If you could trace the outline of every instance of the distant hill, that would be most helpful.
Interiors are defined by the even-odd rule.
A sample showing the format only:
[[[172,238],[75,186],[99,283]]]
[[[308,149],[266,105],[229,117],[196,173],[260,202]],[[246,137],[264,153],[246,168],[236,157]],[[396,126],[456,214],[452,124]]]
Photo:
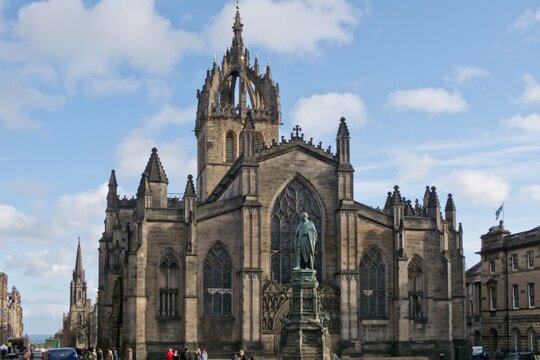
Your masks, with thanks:
[[[45,343],[45,340],[51,337],[51,335],[28,335],[32,344],[40,344]]]

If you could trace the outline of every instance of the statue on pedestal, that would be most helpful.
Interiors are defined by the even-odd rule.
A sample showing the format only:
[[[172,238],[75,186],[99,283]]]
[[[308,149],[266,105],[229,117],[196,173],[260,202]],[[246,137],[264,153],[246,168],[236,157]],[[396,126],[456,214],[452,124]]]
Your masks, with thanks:
[[[296,254],[296,265],[295,269],[309,269],[313,270],[314,268],[315,248],[317,240],[317,231],[313,222],[308,219],[308,214],[303,212],[296,230],[295,240]]]

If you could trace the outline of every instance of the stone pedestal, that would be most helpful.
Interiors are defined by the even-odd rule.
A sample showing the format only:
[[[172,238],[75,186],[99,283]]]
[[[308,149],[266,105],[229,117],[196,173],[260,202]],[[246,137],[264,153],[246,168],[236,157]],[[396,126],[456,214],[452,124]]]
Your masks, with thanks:
[[[329,340],[326,315],[320,313],[320,299],[318,291],[318,283],[315,274],[315,270],[307,269],[294,269],[291,281],[292,294],[290,298],[288,315],[283,320],[281,334],[280,348],[278,354],[278,360],[330,360],[330,353],[328,348]]]

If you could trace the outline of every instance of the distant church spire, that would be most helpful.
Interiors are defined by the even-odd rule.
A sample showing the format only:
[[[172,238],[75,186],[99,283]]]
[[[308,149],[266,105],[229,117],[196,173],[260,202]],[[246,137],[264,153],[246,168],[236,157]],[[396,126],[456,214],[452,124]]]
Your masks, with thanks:
[[[85,279],[84,278],[84,271],[82,261],[81,249],[80,240],[80,236],[78,239],[77,253],[76,256],[76,261],[75,268],[73,272],[73,279],[75,280],[79,278]]]

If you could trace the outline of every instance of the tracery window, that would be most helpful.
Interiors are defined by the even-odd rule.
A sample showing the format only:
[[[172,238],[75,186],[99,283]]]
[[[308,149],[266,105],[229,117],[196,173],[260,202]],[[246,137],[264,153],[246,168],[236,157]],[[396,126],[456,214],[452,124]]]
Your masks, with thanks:
[[[421,260],[416,255],[410,262],[408,268],[409,299],[409,312],[410,318],[426,318],[427,314],[425,300],[425,286],[424,271]]]
[[[315,252],[315,268],[318,281],[322,281],[322,234],[321,211],[313,193],[298,179],[293,179],[278,196],[273,207],[271,219],[271,264],[272,276],[278,283],[285,284],[289,284],[296,257],[296,251],[294,246],[295,234],[301,214],[306,212],[317,230],[318,237]]]
[[[220,243],[216,243],[207,253],[204,263],[203,283],[204,301],[203,311],[205,315],[222,316],[227,316],[232,314],[232,264],[231,259],[224,247]]]
[[[226,162],[233,162],[235,159],[235,151],[234,147],[235,143],[234,134],[232,131],[228,131],[226,137],[226,148],[225,146],[226,151],[225,158]]]
[[[158,311],[160,316],[166,316],[170,317],[179,315],[177,306],[178,300],[179,259],[171,248],[167,248],[161,255],[158,261],[158,265],[159,269],[158,274],[159,296],[159,302]]]
[[[376,248],[372,247],[367,250],[362,257],[360,264],[360,316],[365,317],[381,317],[385,316],[385,264],[381,254]]]

